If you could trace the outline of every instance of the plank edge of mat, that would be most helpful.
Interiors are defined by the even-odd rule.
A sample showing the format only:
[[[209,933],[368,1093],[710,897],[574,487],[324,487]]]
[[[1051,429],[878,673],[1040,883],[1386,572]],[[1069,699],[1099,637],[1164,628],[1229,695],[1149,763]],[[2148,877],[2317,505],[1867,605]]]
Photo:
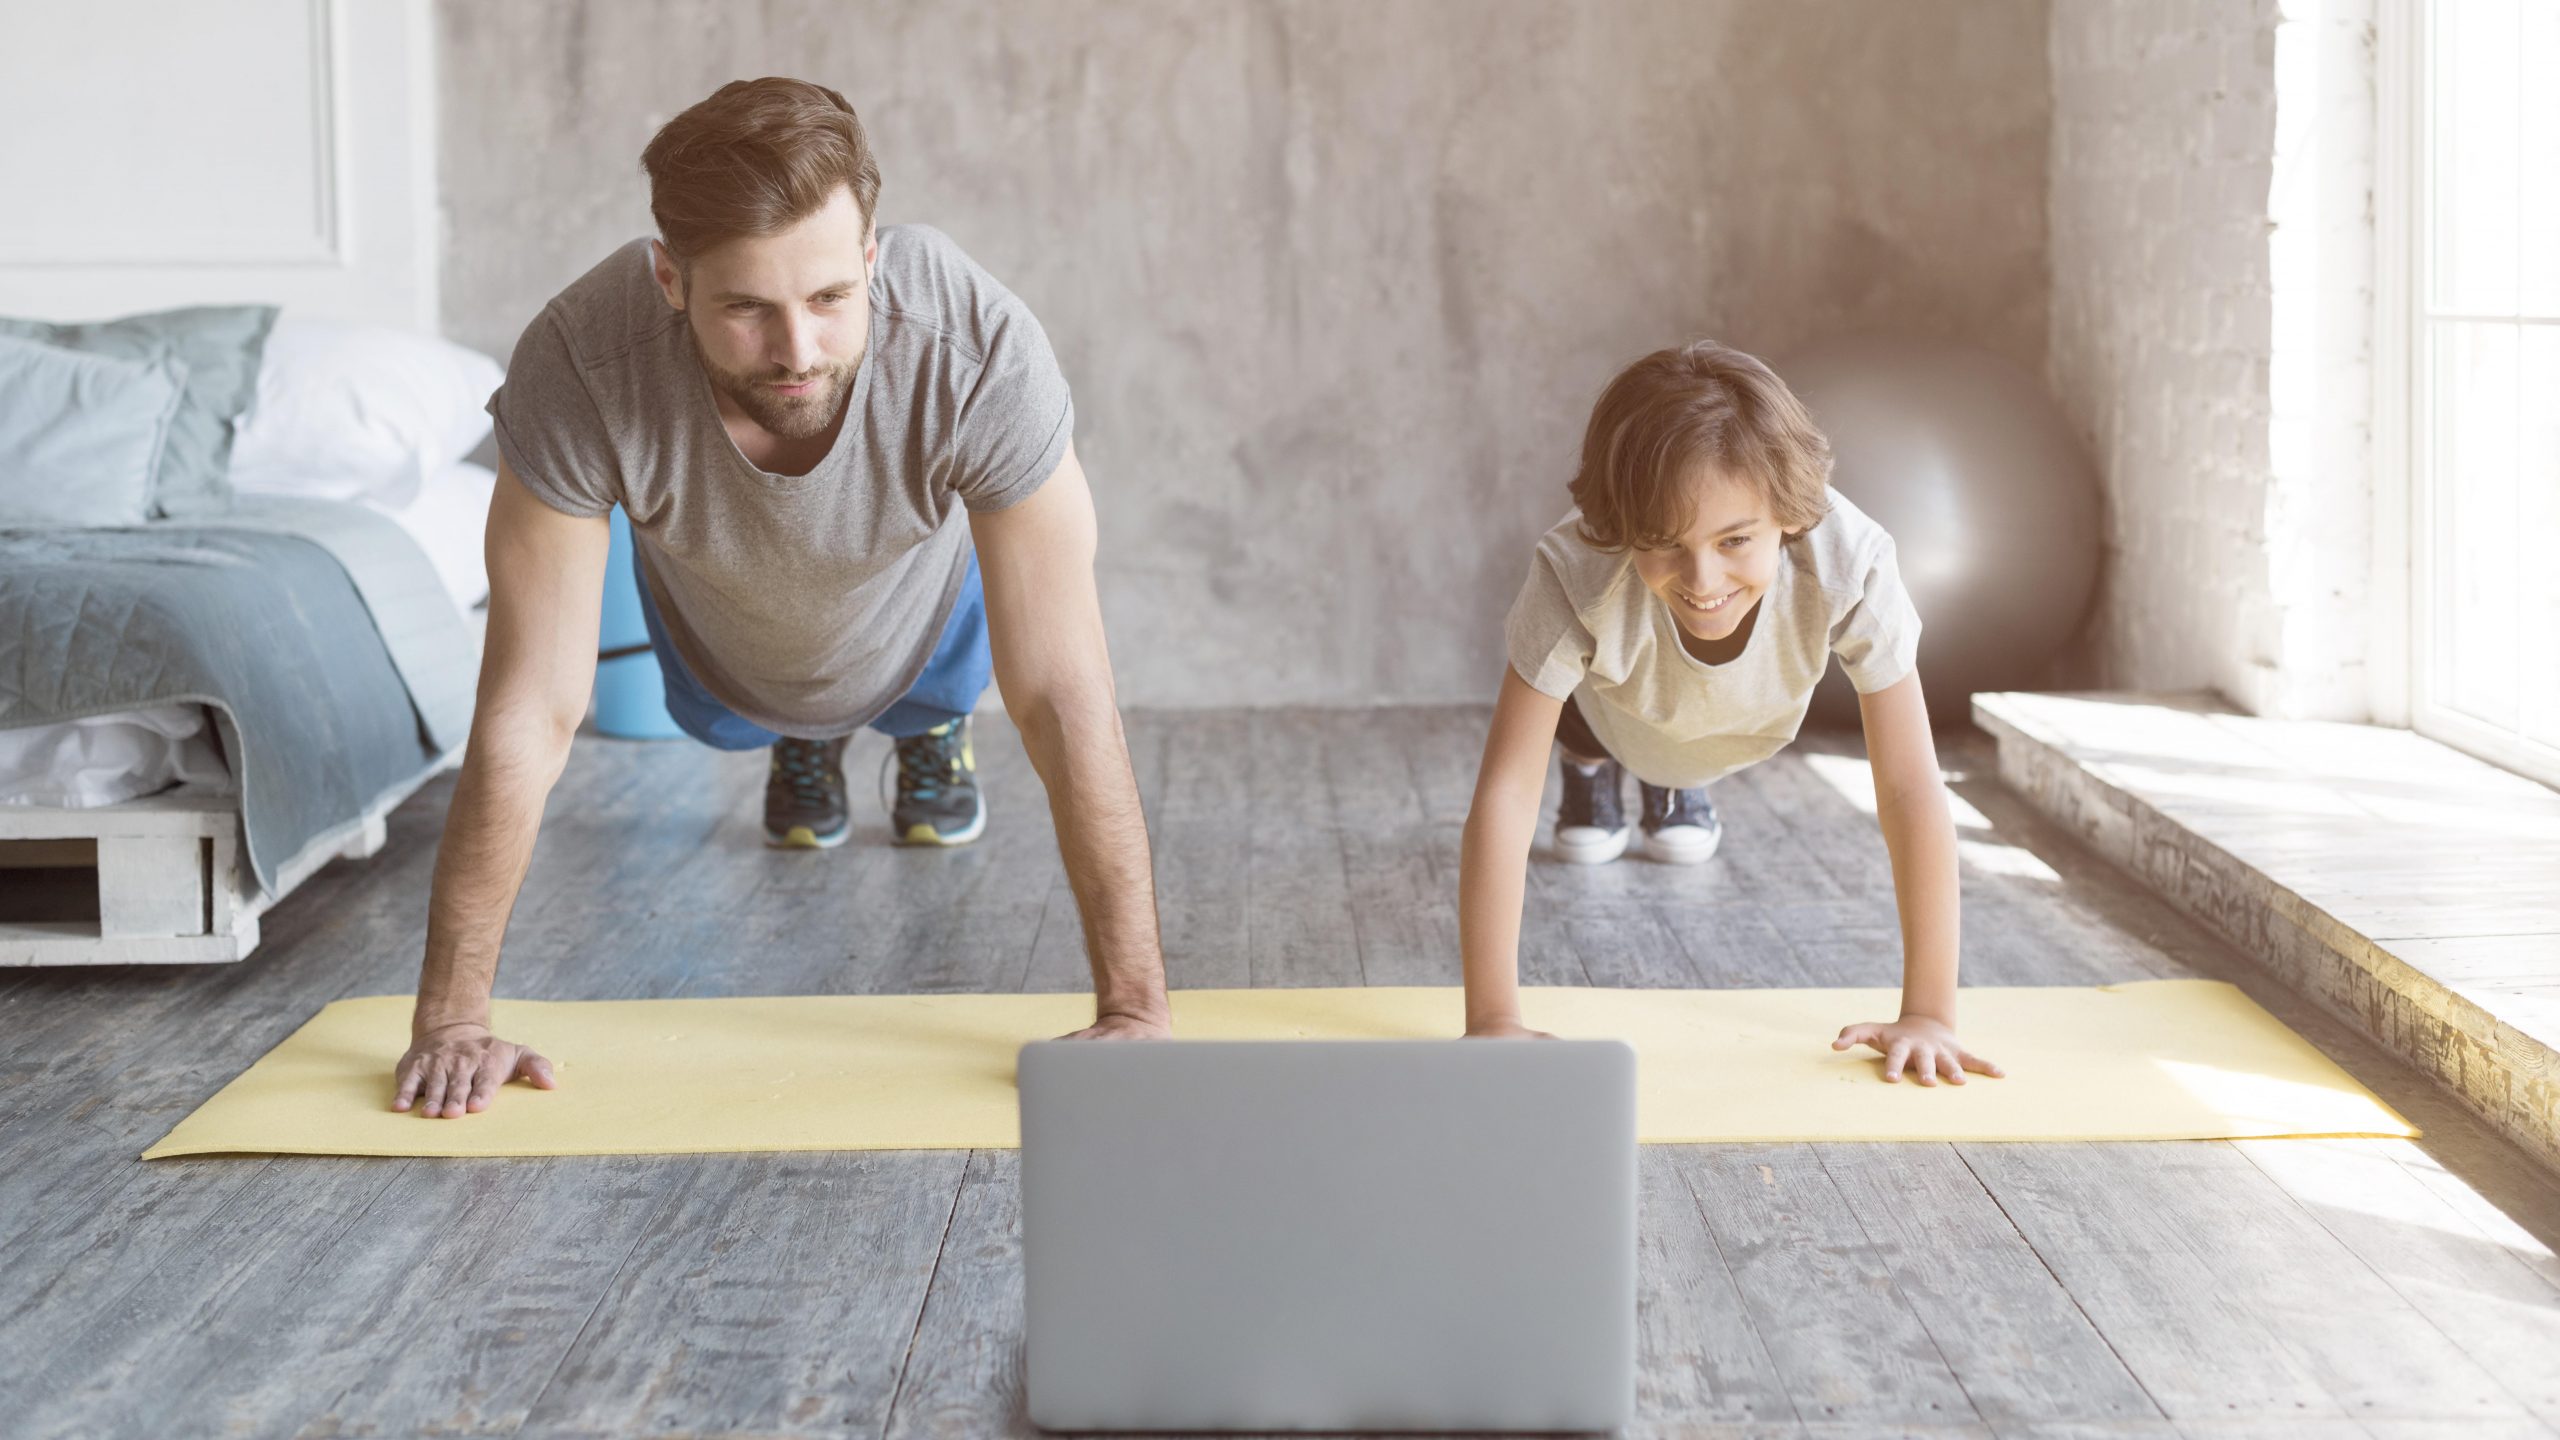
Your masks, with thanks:
[[[501,1148],[449,1153],[423,1152],[415,1148],[280,1146],[253,1149],[208,1145],[170,1144],[165,1140],[139,1155],[140,1160],[298,1156],[386,1159],[535,1159],[578,1156],[697,1156],[721,1154],[908,1153],[1019,1149],[1019,1142],[990,1141],[927,1145],[776,1144],[756,1147],[753,1151],[676,1149],[654,1146],[519,1149]],[[2186,1130],[2035,1138],[1971,1131],[1830,1134],[1819,1137],[1753,1134],[1649,1134],[1638,1137],[1639,1146],[1822,1144],[2060,1144],[2193,1143],[2250,1140],[2417,1140],[2425,1137],[2415,1126],[2400,1130],[2360,1129],[2260,1132]]]

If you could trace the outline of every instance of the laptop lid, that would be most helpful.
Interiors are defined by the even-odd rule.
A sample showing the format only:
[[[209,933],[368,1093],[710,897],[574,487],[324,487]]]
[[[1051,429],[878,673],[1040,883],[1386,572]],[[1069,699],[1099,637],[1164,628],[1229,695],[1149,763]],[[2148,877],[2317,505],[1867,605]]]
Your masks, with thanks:
[[[1590,1430],[1621,1426],[1632,1411],[1635,1341],[1636,1193],[1634,1051],[1617,1041],[1036,1041],[1019,1054],[1027,1392],[1030,1419],[1047,1429]]]

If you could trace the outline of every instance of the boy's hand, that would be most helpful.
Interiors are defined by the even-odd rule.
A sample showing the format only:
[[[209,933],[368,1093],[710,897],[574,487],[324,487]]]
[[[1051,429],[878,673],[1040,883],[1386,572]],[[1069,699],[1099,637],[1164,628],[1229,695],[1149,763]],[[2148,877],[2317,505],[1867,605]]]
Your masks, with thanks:
[[[1963,1085],[1967,1070],[2000,1079],[2005,1073],[1999,1065],[1965,1050],[1952,1028],[1933,1018],[1906,1015],[1891,1023],[1864,1022],[1845,1027],[1831,1047],[1837,1052],[1862,1043],[1886,1054],[1884,1080],[1897,1083],[1907,1061],[1921,1085],[1935,1086],[1941,1073],[1953,1084]]]
[[[1512,1038],[1550,1039],[1557,1038],[1550,1033],[1528,1028],[1517,1019],[1498,1020],[1470,1023],[1465,1033],[1465,1038]]]

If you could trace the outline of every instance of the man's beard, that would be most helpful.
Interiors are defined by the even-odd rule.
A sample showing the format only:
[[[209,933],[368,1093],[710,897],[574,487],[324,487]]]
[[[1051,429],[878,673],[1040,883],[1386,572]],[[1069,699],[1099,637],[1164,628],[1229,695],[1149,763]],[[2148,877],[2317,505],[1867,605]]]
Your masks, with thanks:
[[[733,373],[718,366],[705,354],[695,336],[695,351],[714,387],[727,396],[760,427],[783,440],[802,440],[823,433],[834,423],[862,357],[831,365],[809,374],[795,375],[777,368]],[[819,378],[819,388],[800,396],[779,395],[769,388],[774,383],[800,383]]]

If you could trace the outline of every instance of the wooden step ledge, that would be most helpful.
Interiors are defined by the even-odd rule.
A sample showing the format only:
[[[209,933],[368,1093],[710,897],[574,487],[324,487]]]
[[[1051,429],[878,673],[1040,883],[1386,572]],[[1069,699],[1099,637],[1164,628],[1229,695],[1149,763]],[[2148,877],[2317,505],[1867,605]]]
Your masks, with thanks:
[[[2055,821],[2452,1091],[2487,1120],[2554,1169],[2560,1169],[2560,793],[2404,729],[2249,717],[2211,695],[2006,693],[1973,696],[1974,720],[1997,741],[2002,779]]]

